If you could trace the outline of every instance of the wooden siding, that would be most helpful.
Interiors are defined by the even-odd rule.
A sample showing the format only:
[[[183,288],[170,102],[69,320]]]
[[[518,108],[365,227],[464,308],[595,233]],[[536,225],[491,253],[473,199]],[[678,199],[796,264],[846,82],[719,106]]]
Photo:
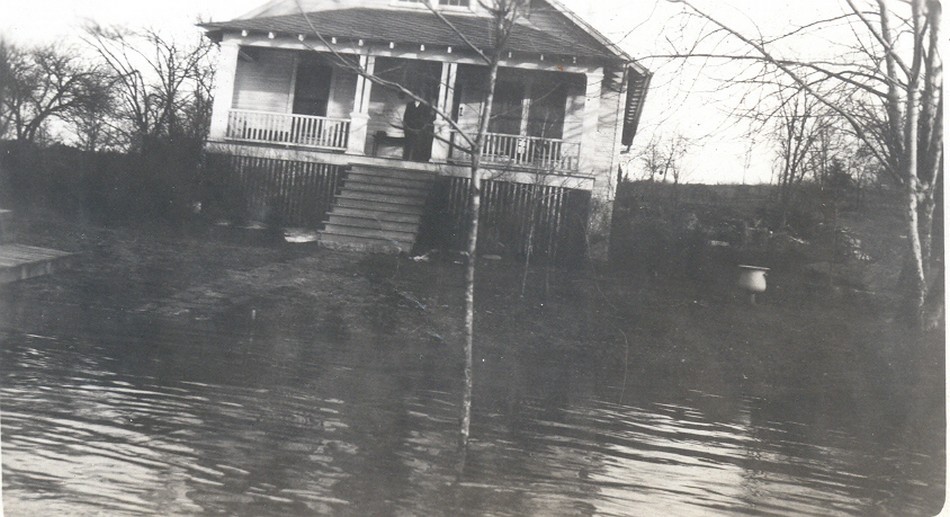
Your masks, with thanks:
[[[623,68],[617,68],[606,69],[602,88],[600,112],[598,118],[597,130],[592,149],[582,149],[581,153],[591,153],[593,169],[591,173],[596,176],[594,190],[594,195],[599,198],[607,200],[613,200],[615,193],[616,170],[619,151],[619,138],[622,131],[623,118],[622,103],[625,98],[623,87]]]
[[[293,83],[293,76],[295,63],[294,53],[289,51],[253,48],[255,49],[243,49],[237,67],[233,108],[247,110],[286,113],[290,112],[290,105]]]
[[[565,112],[565,119],[562,139],[571,142],[582,142],[584,110],[585,106],[585,83],[582,75],[578,74],[568,75],[567,88],[567,104]]]
[[[236,73],[233,109],[279,113],[290,113],[292,104],[294,72],[301,52],[279,49],[242,48],[243,56],[239,59]],[[328,55],[322,55],[322,60],[332,67],[331,86],[327,109],[327,116],[333,118],[349,118],[353,108],[357,74],[341,67]]]
[[[210,213],[218,214],[236,223],[257,222],[285,226],[319,227],[323,222],[343,179],[345,168],[337,165],[253,157],[221,155],[209,155],[205,178],[208,209]]]
[[[587,191],[557,187],[490,180],[483,183],[479,232],[479,248],[483,254],[498,254],[504,256],[525,256],[530,246],[532,256],[558,262],[568,262],[583,259],[586,241],[585,235],[591,194]],[[441,247],[458,250],[464,248],[469,215],[468,200],[470,181],[466,178],[439,178],[430,198],[429,209],[420,237],[420,246]]]

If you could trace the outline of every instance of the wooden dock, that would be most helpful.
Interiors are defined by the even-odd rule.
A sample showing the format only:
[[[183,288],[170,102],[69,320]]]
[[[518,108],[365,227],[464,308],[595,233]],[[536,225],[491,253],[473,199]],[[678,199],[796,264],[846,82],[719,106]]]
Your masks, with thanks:
[[[75,263],[76,255],[71,253],[37,247],[14,244],[0,244],[0,284],[13,282],[50,274],[67,269]]]

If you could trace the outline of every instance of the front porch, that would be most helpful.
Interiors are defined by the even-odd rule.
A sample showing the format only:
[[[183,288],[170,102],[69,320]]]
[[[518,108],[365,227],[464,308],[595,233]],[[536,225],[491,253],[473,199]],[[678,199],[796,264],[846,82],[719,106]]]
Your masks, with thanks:
[[[233,109],[229,113],[225,141],[259,144],[274,144],[305,149],[346,152],[351,136],[351,119]],[[487,133],[482,144],[482,163],[493,168],[516,170],[533,170],[553,174],[578,172],[580,155],[580,143],[565,141],[561,139],[491,133]],[[371,152],[363,156],[380,157],[381,153],[392,154],[385,148],[404,145],[404,136],[383,131],[378,131],[371,136]],[[458,143],[463,140],[457,131],[451,131],[449,139],[448,163],[465,164],[469,159],[470,153]],[[435,158],[430,158],[429,163],[438,163]]]
[[[283,49],[268,49],[233,45],[234,63],[233,85],[219,89],[227,98],[216,98],[216,104],[227,103],[226,109],[216,108],[210,134],[211,142],[273,146],[325,154],[345,154],[349,159],[362,158],[404,159],[406,136],[403,119],[409,98],[396,90],[377,86],[329,53]],[[487,135],[481,145],[483,165],[498,171],[552,175],[579,175],[583,166],[582,141],[586,122],[597,114],[586,98],[584,74],[510,68],[501,70],[498,95]],[[472,150],[463,135],[475,133],[484,93],[483,67],[458,63],[363,55],[352,62],[382,79],[399,85],[432,102],[438,113],[424,132],[428,140],[421,164],[417,158],[412,165],[465,166]]]

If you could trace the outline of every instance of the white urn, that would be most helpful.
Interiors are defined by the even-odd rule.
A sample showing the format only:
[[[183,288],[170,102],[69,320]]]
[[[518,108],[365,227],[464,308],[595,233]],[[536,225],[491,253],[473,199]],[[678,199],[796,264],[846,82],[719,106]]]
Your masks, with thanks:
[[[738,286],[750,294],[750,299],[751,303],[755,304],[755,295],[766,291],[767,286],[766,277],[770,269],[763,267],[748,265],[739,265],[740,271],[738,282]]]

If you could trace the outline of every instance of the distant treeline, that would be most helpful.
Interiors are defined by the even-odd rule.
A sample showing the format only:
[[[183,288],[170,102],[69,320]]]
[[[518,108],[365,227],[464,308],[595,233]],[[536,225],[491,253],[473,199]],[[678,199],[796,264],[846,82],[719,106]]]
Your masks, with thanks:
[[[676,184],[644,180],[642,181],[625,181],[620,184],[617,196],[619,200],[641,199],[648,200],[653,204],[700,205],[743,207],[761,207],[774,205],[780,196],[780,186],[771,184],[753,184],[749,185],[731,184]],[[894,187],[880,183],[867,185],[849,184],[841,188],[831,188],[821,185],[814,181],[805,181],[793,187],[797,195],[794,197],[799,205],[809,209],[809,205],[828,203],[833,198],[843,210],[857,209],[869,203],[876,204],[885,203],[890,207],[895,208],[899,206],[895,198]]]

